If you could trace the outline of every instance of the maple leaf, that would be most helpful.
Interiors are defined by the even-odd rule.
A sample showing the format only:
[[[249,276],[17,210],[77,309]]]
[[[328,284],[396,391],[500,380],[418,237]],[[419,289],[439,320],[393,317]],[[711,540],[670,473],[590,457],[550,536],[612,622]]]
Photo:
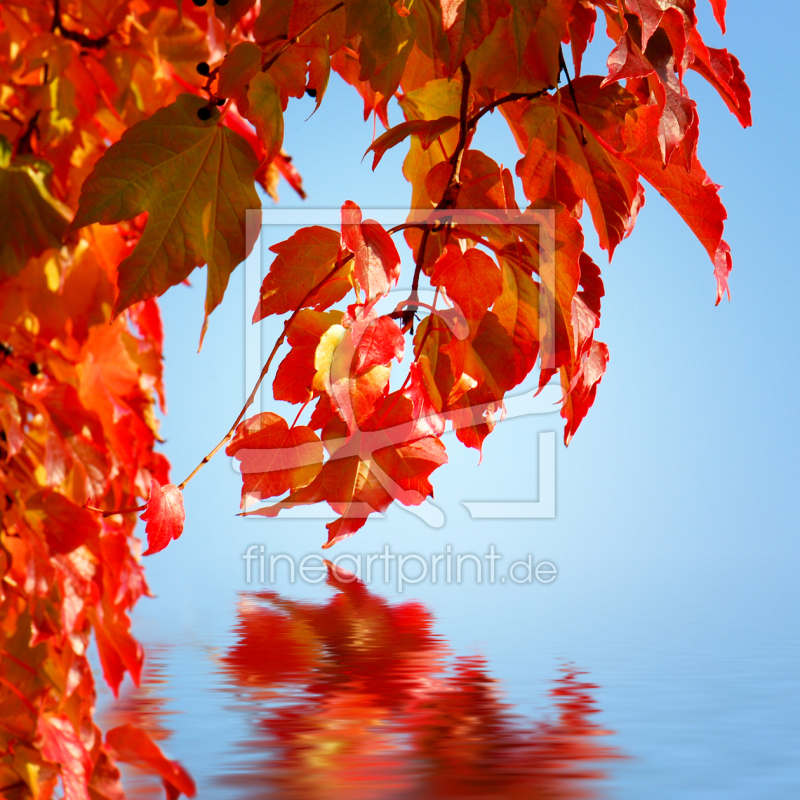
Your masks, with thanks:
[[[57,492],[35,495],[27,503],[28,510],[40,510],[43,514],[45,522],[44,531],[51,552],[62,554],[71,552],[86,542],[89,538],[97,536],[101,530],[95,514],[76,505],[63,495]]]
[[[111,224],[130,219],[145,211],[149,213],[147,225],[133,252],[119,264],[119,293],[115,307],[115,314],[141,300],[162,294],[166,289],[185,280],[195,267],[207,264],[206,318],[221,301],[231,272],[247,255],[245,221],[245,211],[260,208],[252,176],[257,166],[252,150],[241,136],[219,124],[216,110],[207,121],[198,119],[197,112],[206,105],[201,98],[183,93],[177,101],[130,128],[100,159],[82,188],[79,207],[68,233],[93,223]]]
[[[148,548],[142,555],[148,555],[161,551],[174,539],[179,538],[183,530],[185,518],[182,493],[178,487],[172,484],[161,486],[154,478],[151,482],[151,493],[145,510],[140,518],[147,523],[145,531],[148,539]]]
[[[411,379],[402,390],[385,396],[374,408],[372,415],[363,421],[360,427],[350,431],[336,418],[331,418],[323,431],[323,440],[331,455],[315,479],[305,487],[292,490],[287,498],[273,505],[245,513],[274,517],[284,508],[326,501],[341,517],[328,525],[328,540],[323,547],[329,547],[360,529],[371,513],[385,511],[395,498],[407,505],[418,505],[434,494],[429,481],[430,473],[447,461],[444,447],[434,430],[442,431],[428,422],[422,413],[423,408],[431,408],[425,389],[420,384],[418,371],[414,371]]]
[[[372,413],[376,404],[388,388],[392,359],[402,360],[404,346],[403,335],[395,321],[385,316],[379,317],[372,303],[365,306],[359,305],[351,306],[338,325],[331,326],[321,337],[314,355],[315,375],[311,388],[328,393],[332,407],[352,432]]]
[[[219,70],[217,92],[221,97],[232,97],[236,99],[241,111],[246,111],[248,85],[260,70],[264,51],[253,42],[246,41],[238,44],[228,53]]]
[[[552,197],[570,209],[575,209],[581,200],[587,201],[602,247],[612,255],[617,246],[629,232],[640,203],[640,187],[636,170],[615,152],[606,147],[602,136],[613,125],[619,125],[627,109],[633,107],[633,98],[618,86],[603,86],[597,76],[586,76],[572,82],[577,105],[581,112],[580,121],[574,118],[568,89],[552,101],[534,101],[524,107],[503,110],[508,116],[526,156],[517,163],[517,171],[528,199],[534,202],[543,197]],[[589,125],[583,125],[581,120],[589,121]]]
[[[638,170],[641,175],[661,193],[684,220],[706,249],[714,265],[714,272],[717,282],[717,305],[728,290],[727,282],[731,267],[730,249],[722,237],[726,212],[718,194],[719,187],[712,182],[698,160],[694,159],[691,170],[687,171],[682,165],[670,164],[665,168],[661,162],[660,151],[654,134],[658,124],[656,107],[639,108],[633,115],[634,122],[624,129],[624,135],[627,146],[623,154],[624,159]]]
[[[486,3],[482,0],[440,0],[442,12],[442,23],[450,48],[449,71],[453,73],[466,54],[477,48],[491,32],[498,19],[510,13],[511,7],[508,0],[490,0]]]
[[[726,50],[707,47],[694,28],[688,37],[688,45],[694,57],[689,67],[698,72],[715,88],[731,111],[745,128],[752,125],[752,119],[750,99],[751,94],[738,60]]]

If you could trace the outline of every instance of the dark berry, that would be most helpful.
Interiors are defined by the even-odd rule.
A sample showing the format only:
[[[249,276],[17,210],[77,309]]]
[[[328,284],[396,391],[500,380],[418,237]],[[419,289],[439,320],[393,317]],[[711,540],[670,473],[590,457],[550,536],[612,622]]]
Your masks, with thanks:
[[[196,70],[200,75],[205,77],[209,75],[210,71],[209,63],[205,62],[201,62],[196,65]]]
[[[31,362],[29,365],[29,371],[32,376],[35,377],[41,374],[42,370],[41,365],[36,362]]]
[[[215,0],[215,3],[219,6],[225,6],[228,4],[229,0]]]
[[[208,107],[203,107],[197,110],[197,117],[202,121],[208,121],[211,117],[211,111]]]
[[[13,354],[13,347],[9,344],[5,342],[0,342],[0,352],[3,356],[8,357]]]
[[[216,101],[217,106],[223,106],[227,102],[227,98],[218,98]]]
[[[194,5],[201,7],[206,5],[207,0],[193,0]]]
[[[308,96],[312,98],[316,98],[317,96],[317,90],[313,88],[306,88],[305,92]]]

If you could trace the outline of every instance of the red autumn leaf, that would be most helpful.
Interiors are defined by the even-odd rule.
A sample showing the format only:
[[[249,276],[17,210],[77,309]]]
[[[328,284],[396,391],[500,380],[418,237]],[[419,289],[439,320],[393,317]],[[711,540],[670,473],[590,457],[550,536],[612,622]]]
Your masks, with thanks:
[[[52,492],[36,495],[26,504],[30,510],[42,510],[44,532],[51,552],[61,554],[69,553],[84,543],[90,538],[98,535],[101,527],[98,519],[98,515],[76,505],[60,493]]]
[[[280,363],[273,381],[273,395],[276,400],[282,400],[292,403],[305,403],[314,396],[313,384],[317,369],[315,363],[316,351],[322,337],[332,326],[340,324],[342,317],[341,312],[321,312],[304,309],[297,314],[287,332],[287,340],[292,349]]]
[[[315,478],[322,467],[323,453],[322,443],[313,430],[304,426],[289,427],[286,421],[276,414],[265,412],[241,422],[226,449],[226,454],[238,458],[243,479],[242,508],[250,497],[262,500],[268,498],[281,495],[293,488],[305,486]]]
[[[303,188],[302,177],[294,165],[290,156],[286,155],[282,151],[275,157],[274,162],[283,177],[302,199],[306,199],[307,196]]]
[[[37,733],[42,742],[41,749],[43,758],[60,766],[64,787],[64,800],[90,800],[87,783],[92,770],[92,759],[69,719],[62,715],[41,715],[38,720]]]
[[[564,433],[565,444],[569,444],[572,437],[594,402],[597,388],[605,372],[609,358],[608,348],[603,342],[593,341],[589,352],[585,357],[580,373],[573,378],[572,382],[563,387],[566,393],[561,414],[567,421]]]
[[[713,10],[714,16],[720,27],[723,34],[726,32],[725,16],[727,0],[710,0]]]
[[[304,306],[323,310],[344,297],[350,288],[346,272],[325,283],[315,292],[308,294],[331,274],[338,261],[340,252],[340,237],[332,230],[317,225],[300,229],[285,241],[269,247],[276,255],[262,284],[259,304],[253,316],[253,323],[273,314],[282,314],[296,309],[302,301]]]
[[[689,66],[698,72],[716,89],[731,111],[745,128],[752,125],[750,90],[745,81],[745,77],[737,58],[724,49],[707,48],[697,32],[693,29],[688,39],[694,58]]]
[[[405,341],[403,335],[396,322],[387,316],[382,316],[368,323],[356,346],[354,368],[357,374],[363,374],[375,366],[389,364],[393,358],[402,361]]]
[[[142,555],[149,555],[163,550],[172,540],[180,537],[184,527],[185,515],[182,492],[174,484],[168,484],[162,487],[154,478],[151,482],[151,494],[146,507],[140,518],[147,522],[145,531],[148,539],[148,548]]]
[[[291,491],[289,497],[272,506],[257,509],[247,513],[273,517],[282,509],[326,501],[341,517],[328,525],[328,540],[323,547],[329,547],[363,527],[370,513],[385,511],[395,498],[406,505],[418,505],[434,494],[429,479],[431,472],[447,461],[443,445],[428,425],[419,426],[422,395],[420,389],[412,384],[402,391],[389,394],[380,402],[372,415],[356,431],[350,431],[335,417],[323,431],[323,440],[331,455],[315,479],[308,485]]]
[[[487,255],[476,248],[470,248],[463,252],[457,245],[448,245],[434,265],[431,280],[434,285],[444,289],[450,299],[457,304],[468,320],[478,321],[491,306],[502,291],[502,276],[496,263]]]
[[[449,66],[451,75],[467,54],[477,48],[491,32],[499,18],[506,16],[512,10],[508,0],[440,0],[443,27],[449,46]]]
[[[342,207],[341,216],[342,243],[355,255],[355,278],[366,294],[366,301],[370,302],[388,293],[391,287],[398,280],[400,269],[400,257],[392,240],[381,225],[373,220],[362,220],[361,210],[353,201],[346,201]]]

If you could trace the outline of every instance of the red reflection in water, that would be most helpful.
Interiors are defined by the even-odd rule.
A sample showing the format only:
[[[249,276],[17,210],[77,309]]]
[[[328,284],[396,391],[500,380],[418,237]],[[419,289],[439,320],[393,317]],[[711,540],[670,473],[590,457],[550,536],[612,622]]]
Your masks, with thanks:
[[[173,732],[167,725],[168,718],[175,712],[168,710],[169,701],[165,693],[170,681],[165,665],[167,647],[162,646],[148,646],[147,657],[142,673],[140,686],[136,687],[127,682],[123,685],[119,697],[102,709],[98,717],[101,728],[105,731],[127,724],[132,724],[146,732],[152,740],[169,751],[168,740]],[[126,800],[164,800],[165,794],[164,784],[159,776],[120,762],[119,767],[122,773],[122,781]]]
[[[443,641],[432,633],[433,616],[421,603],[391,604],[345,573],[330,571],[328,582],[337,593],[325,603],[291,601],[271,591],[248,595],[240,602],[237,642],[223,658],[225,672],[255,718],[257,734],[239,745],[249,755],[235,772],[220,779],[230,793],[239,790],[249,800],[260,798],[318,800],[406,800],[547,798],[561,800],[597,797],[597,782],[604,777],[596,762],[619,756],[599,742],[605,732],[592,723],[594,685],[580,681],[579,672],[565,670],[552,692],[552,719],[536,722],[520,718],[498,697],[498,686],[481,658],[453,657]]]

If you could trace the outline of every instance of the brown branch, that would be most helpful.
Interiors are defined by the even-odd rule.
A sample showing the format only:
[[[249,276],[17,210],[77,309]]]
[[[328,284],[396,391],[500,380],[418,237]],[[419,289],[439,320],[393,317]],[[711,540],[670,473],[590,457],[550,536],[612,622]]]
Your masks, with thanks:
[[[338,263],[326,277],[308,291],[290,317],[284,324],[283,331],[276,341],[255,385],[236,419],[226,435],[202,460],[195,468],[178,486],[178,490],[183,490],[192,479],[232,437],[237,427],[254,401],[256,394],[268,372],[272,362],[287,334],[289,329],[299,313],[304,308],[307,301],[344,266],[355,256],[351,254]]]
[[[459,188],[460,169],[467,143],[469,130],[469,123],[468,114],[471,77],[466,61],[462,61],[461,67],[462,81],[462,92],[460,110],[459,138],[454,152],[450,160],[453,168],[446,188],[441,201],[437,206],[437,210],[454,207]]]
[[[403,332],[413,327],[413,323],[414,317],[418,309],[417,303],[419,298],[418,291],[427,243],[431,230],[431,226],[426,226],[423,232],[418,251],[411,291],[407,301],[409,305],[402,313],[401,318],[403,325]]]
[[[468,127],[473,130],[481,118],[502,104],[509,102],[513,102],[524,99],[532,100],[542,96],[555,87],[549,86],[547,88],[533,93],[512,93],[492,102],[471,117],[468,122]]]
[[[278,51],[275,55],[268,60],[261,68],[262,72],[266,72],[287,49],[325,17],[343,7],[346,4],[342,1],[337,3],[310,23],[297,34],[286,42]]]
[[[99,49],[105,48],[108,44],[113,31],[101,37],[95,38],[89,37],[82,33],[65,28],[61,17],[60,6],[60,0],[54,0],[54,14],[51,26],[51,32],[59,32],[63,38],[76,42],[80,47]]]

